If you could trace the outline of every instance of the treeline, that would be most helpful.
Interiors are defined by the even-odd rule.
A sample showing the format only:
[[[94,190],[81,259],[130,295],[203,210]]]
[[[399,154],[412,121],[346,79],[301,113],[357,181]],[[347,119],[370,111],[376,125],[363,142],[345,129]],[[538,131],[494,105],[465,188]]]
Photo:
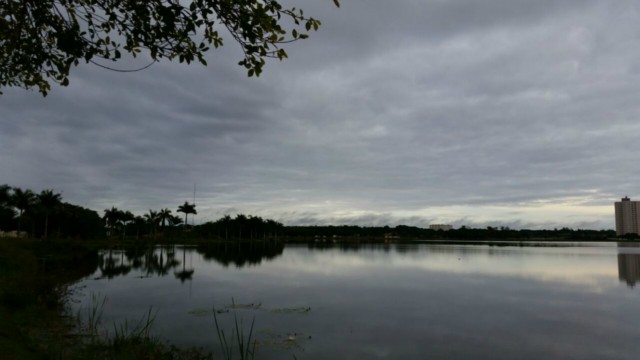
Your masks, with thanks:
[[[179,216],[173,215],[171,209],[165,208],[157,211],[151,210],[141,216],[136,216],[129,211],[125,211],[114,208],[104,210],[104,218],[108,237],[137,238],[151,238],[155,239],[168,238],[192,238],[225,240],[230,241],[239,239],[244,240],[277,239],[284,231],[284,226],[276,221],[255,216],[239,214],[233,218],[227,215],[217,220],[198,225],[189,225],[187,215],[196,213],[195,204],[186,203],[178,207],[177,212],[182,212],[186,215],[184,221]]]
[[[98,212],[64,202],[60,194],[48,189],[37,193],[29,189],[0,185],[0,236],[40,238],[90,238],[153,239],[202,238],[232,240],[239,240],[277,239],[284,231],[284,226],[276,221],[255,216],[239,214],[233,218],[227,215],[216,221],[198,225],[189,225],[189,215],[197,215],[196,205],[188,202],[178,206],[175,214],[169,209],[151,210],[141,215],[136,215],[129,211],[113,207],[104,210],[101,217]],[[178,213],[185,214],[183,219]]]
[[[178,235],[184,235],[184,232],[190,228],[188,224],[188,215],[193,215],[197,214],[196,205],[186,202],[182,205],[178,206],[177,211],[185,214],[184,222],[181,217],[172,213],[172,210],[165,208],[158,210],[149,209],[148,212],[142,215],[134,215],[131,211],[118,209],[114,207],[104,210],[103,219],[107,237],[122,237],[123,239],[135,237],[136,239],[145,238],[174,237]]]
[[[393,227],[331,226],[286,226],[276,221],[255,216],[239,214],[234,217],[227,215],[217,220],[198,225],[189,225],[189,215],[197,214],[196,205],[187,202],[177,207],[175,215],[170,209],[151,210],[141,215],[135,215],[131,211],[112,208],[104,210],[102,216],[95,211],[64,202],[61,195],[49,189],[36,192],[6,185],[0,185],[0,231],[4,234],[12,232],[11,236],[39,238],[84,238],[165,239],[190,238],[223,240],[228,241],[273,239],[298,242],[394,241],[399,240],[606,240],[616,237],[614,230],[589,230],[564,228],[549,230],[516,230],[504,227],[469,228],[464,226],[447,231],[434,230],[412,226],[401,225]],[[183,219],[178,213],[185,214]]]
[[[63,202],[61,195],[48,188],[37,193],[29,189],[23,189],[6,185],[0,185],[0,230],[4,233],[12,233],[11,236],[41,238],[54,237],[91,238],[103,236],[104,232],[103,222],[97,212],[75,205]]]
[[[516,230],[504,227],[469,228],[465,226],[447,231],[429,229],[411,226],[400,225],[395,227],[327,226],[290,226],[285,228],[285,236],[289,239],[295,241],[325,241],[330,242],[335,241],[364,240],[376,240],[393,241],[398,239],[407,240],[587,240],[591,241],[606,240],[617,237],[614,230],[590,230],[565,228],[549,230]]]
[[[247,239],[251,240],[268,239],[277,239],[285,233],[286,229],[284,225],[276,221],[269,219],[264,219],[258,216],[248,216],[243,214],[239,214],[234,218],[226,215],[214,222],[210,222],[197,226],[194,230],[204,237],[210,237],[227,240],[232,239]]]

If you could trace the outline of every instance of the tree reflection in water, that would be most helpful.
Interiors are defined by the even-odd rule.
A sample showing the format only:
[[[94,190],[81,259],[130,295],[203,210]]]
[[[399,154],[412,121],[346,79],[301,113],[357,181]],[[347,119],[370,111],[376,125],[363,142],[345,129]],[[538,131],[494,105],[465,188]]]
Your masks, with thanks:
[[[106,252],[101,254],[98,260],[98,267],[101,273],[100,278],[104,278],[111,279],[118,276],[123,276],[128,274],[131,270],[132,266],[125,262],[125,253],[121,250],[116,250],[110,249]]]
[[[144,263],[143,258],[145,254],[145,248],[136,246],[137,247],[129,247],[125,249],[125,254],[133,269],[141,269]]]
[[[174,247],[172,246],[167,247],[163,246],[159,246],[158,248],[153,248],[147,253],[145,270],[147,271],[147,276],[154,275],[165,276],[169,274],[170,270],[179,265],[179,261],[175,257]]]
[[[182,270],[180,271],[174,272],[175,277],[181,281],[183,283],[187,280],[191,280],[193,275],[195,271],[192,267],[192,265],[191,264],[189,269],[186,269],[186,246],[182,246],[183,251]]]
[[[284,248],[284,243],[262,242],[248,242],[244,243],[232,244],[228,243],[197,247],[197,252],[202,255],[203,259],[214,261],[226,267],[233,264],[238,268],[249,266],[258,265],[264,260],[269,261],[283,254]]]
[[[201,255],[204,260],[218,263],[225,267],[232,265],[239,268],[258,265],[264,260],[268,261],[282,255],[284,248],[284,243],[261,242],[257,241],[242,243],[221,243],[189,248],[190,247],[182,245],[182,261],[176,258],[176,245],[146,247],[140,246],[134,246],[121,249],[113,248],[100,252],[98,259],[98,267],[100,274],[96,279],[110,279],[120,276],[126,276],[133,270],[138,271],[140,277],[166,276],[173,272],[174,276],[183,283],[192,280],[195,272],[193,265],[193,260],[187,265],[187,251],[192,258],[194,253]]]

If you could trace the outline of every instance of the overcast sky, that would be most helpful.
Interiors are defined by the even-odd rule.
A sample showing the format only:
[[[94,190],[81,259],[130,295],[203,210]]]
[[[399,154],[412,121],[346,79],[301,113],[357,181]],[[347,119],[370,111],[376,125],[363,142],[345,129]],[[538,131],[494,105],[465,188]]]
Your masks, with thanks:
[[[637,152],[640,132],[640,3],[636,0],[343,0],[339,10],[329,0],[297,1],[306,13],[322,20],[322,27],[307,40],[288,46],[289,60],[268,62],[260,79],[249,78],[239,65],[240,49],[227,37],[224,47],[207,54],[208,67],[164,62],[136,74],[118,74],[88,64],[72,69],[71,83],[66,89],[54,86],[49,96],[20,89],[6,89],[0,99],[0,183],[39,191],[48,187],[62,193],[64,200],[100,211],[114,206],[141,214],[149,209],[175,208],[185,201],[192,201],[196,183],[197,223],[240,212],[276,219],[287,224],[427,225],[434,223],[474,226],[498,225],[519,228],[614,228],[613,202],[625,195],[640,198],[640,169]],[[125,68],[144,65],[144,61],[117,64]]]

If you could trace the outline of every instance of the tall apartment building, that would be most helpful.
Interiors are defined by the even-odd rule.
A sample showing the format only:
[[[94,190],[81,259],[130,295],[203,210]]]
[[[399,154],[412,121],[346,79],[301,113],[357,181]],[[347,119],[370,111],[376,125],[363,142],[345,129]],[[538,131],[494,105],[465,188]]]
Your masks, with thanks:
[[[630,233],[640,235],[640,201],[632,201],[626,196],[620,200],[622,201],[615,202],[615,211],[616,231],[616,235],[621,236]]]

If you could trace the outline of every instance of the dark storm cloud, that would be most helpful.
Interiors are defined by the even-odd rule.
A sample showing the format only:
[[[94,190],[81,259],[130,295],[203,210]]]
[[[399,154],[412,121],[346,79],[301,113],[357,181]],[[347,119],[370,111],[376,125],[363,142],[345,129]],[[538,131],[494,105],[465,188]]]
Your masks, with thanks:
[[[434,221],[460,225],[528,227],[612,227],[611,202],[623,194],[638,195],[634,152],[639,126],[640,56],[637,38],[640,8],[636,1],[530,1],[526,0],[370,1],[344,1],[338,10],[328,0],[300,4],[306,12],[321,19],[324,26],[308,40],[288,46],[289,60],[269,62],[261,78],[251,80],[237,63],[242,53],[230,40],[207,57],[209,66],[158,63],[141,72],[124,75],[85,65],[75,69],[69,88],[55,88],[48,97],[11,88],[0,99],[0,182],[39,190],[45,188],[59,189],[67,200],[101,210],[114,205],[139,212],[176,205],[193,198],[193,184],[197,183],[198,220],[204,221],[224,214],[253,213],[292,224],[425,225]],[[124,68],[139,68],[146,61],[129,59],[118,65]]]

